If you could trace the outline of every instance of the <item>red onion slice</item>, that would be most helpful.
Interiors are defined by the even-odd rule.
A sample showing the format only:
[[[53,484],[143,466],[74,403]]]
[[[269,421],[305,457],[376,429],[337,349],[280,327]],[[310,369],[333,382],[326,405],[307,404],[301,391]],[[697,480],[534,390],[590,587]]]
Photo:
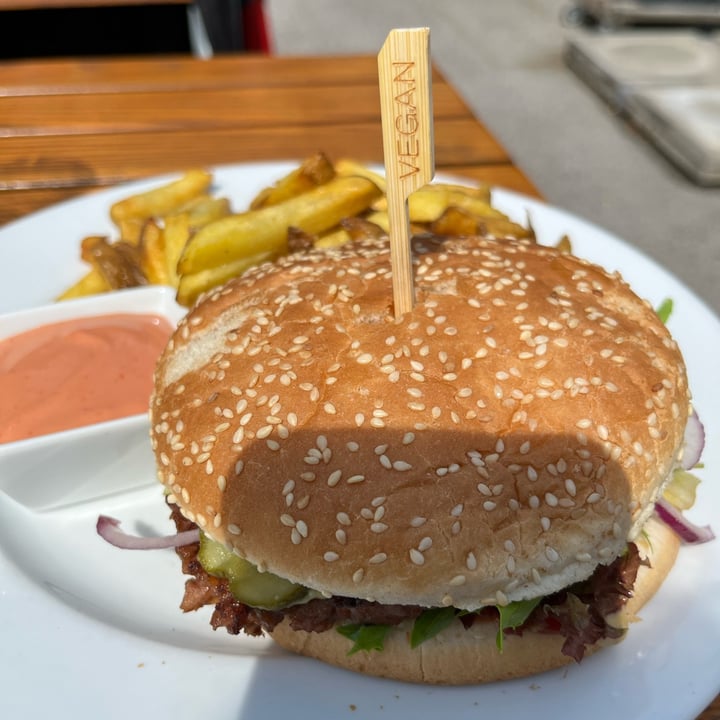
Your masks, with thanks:
[[[96,531],[104,540],[118,548],[140,550],[175,548],[190,544],[199,541],[199,529],[194,529],[168,536],[148,537],[142,537],[128,534],[120,529],[120,521],[114,518],[102,515],[97,518]]]
[[[681,462],[681,467],[686,470],[689,470],[696,466],[700,460],[705,442],[705,433],[704,428],[694,409],[688,420],[685,431],[684,442],[684,447]]]
[[[660,519],[668,525],[685,543],[692,544],[698,544],[710,541],[716,537],[709,525],[701,527],[694,524],[684,517],[681,512],[670,503],[661,498],[656,502],[655,507],[656,513]]]

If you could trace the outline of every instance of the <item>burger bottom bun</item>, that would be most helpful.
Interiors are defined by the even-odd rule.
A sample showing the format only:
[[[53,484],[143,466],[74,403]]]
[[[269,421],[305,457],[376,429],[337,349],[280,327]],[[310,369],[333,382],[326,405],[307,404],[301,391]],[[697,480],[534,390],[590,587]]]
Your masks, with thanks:
[[[401,624],[386,636],[383,651],[348,653],[350,641],[334,629],[319,633],[292,630],[286,619],[273,630],[272,637],[277,643],[288,650],[343,668],[370,675],[410,682],[455,685],[476,684],[528,676],[557,668],[572,662],[572,658],[560,653],[565,638],[555,634],[528,632],[518,635],[506,635],[502,654],[496,646],[497,623],[488,621],[477,622],[467,630],[458,622],[413,650],[409,643],[410,623]],[[612,625],[624,628],[637,619],[638,610],[655,594],[674,564],[680,544],[677,535],[661,522],[651,518],[637,542],[641,553],[652,565],[640,567],[632,597],[618,614],[609,619]],[[588,655],[619,640],[602,640],[586,650]]]

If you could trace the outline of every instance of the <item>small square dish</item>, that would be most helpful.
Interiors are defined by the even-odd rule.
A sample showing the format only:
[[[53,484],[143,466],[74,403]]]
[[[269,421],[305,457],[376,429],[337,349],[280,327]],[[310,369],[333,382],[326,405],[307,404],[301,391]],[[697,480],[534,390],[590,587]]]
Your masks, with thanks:
[[[17,502],[34,511],[46,511],[142,487],[154,482],[154,461],[148,437],[149,430],[147,412],[94,422],[75,423],[80,426],[24,437],[20,434],[0,443],[0,490]],[[151,316],[165,320],[173,329],[186,311],[176,303],[172,288],[153,286],[113,292],[6,314],[0,317],[0,342],[37,328],[58,327],[69,321],[128,316]],[[69,375],[78,375],[82,370],[73,368]],[[60,409],[70,415],[70,409],[61,405]],[[54,357],[48,364],[48,373],[55,361]],[[55,397],[53,401],[66,402]],[[69,417],[68,426],[74,424]]]
[[[701,85],[715,83],[720,72],[720,49],[717,43],[708,37],[689,29],[644,30],[625,30],[612,33],[578,32],[569,35],[564,50],[565,63],[611,106],[624,110],[628,94],[638,89],[648,87]]]
[[[628,114],[639,128],[677,165],[695,182],[702,185],[720,185],[720,84],[709,86],[653,88],[639,90],[628,99]]]

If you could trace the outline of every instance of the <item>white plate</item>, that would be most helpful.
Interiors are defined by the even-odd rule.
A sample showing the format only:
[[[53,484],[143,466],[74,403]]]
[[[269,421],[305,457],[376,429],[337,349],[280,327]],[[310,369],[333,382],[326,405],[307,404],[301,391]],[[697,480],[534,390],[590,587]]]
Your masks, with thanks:
[[[683,550],[671,575],[622,644],[563,670],[511,682],[464,688],[423,687],[363,677],[284,653],[266,641],[214,633],[207,624],[208,613],[184,615],[178,610],[184,580],[172,551],[123,552],[101,542],[93,531],[99,511],[122,518],[128,531],[170,532],[159,485],[118,496],[38,514],[0,494],[0,665],[2,672],[0,718],[68,717],[77,719],[151,717],[177,720],[259,718],[275,719],[477,717],[542,718],[694,718],[720,690],[720,541]],[[577,218],[526,197],[498,190],[495,203],[522,222],[529,211],[541,242],[553,243],[565,232],[571,236],[576,253],[623,272],[640,293],[655,304],[671,296],[676,306],[670,325],[685,352],[696,403],[708,433],[703,485],[692,518],[720,529],[720,385],[716,380],[720,349],[720,321],[673,276],[613,236]],[[84,234],[112,231],[107,214],[110,203],[136,189],[158,183],[157,179],[98,193],[51,208],[0,229],[0,312],[45,304],[79,276],[78,243]],[[220,168],[216,170],[217,190],[231,197],[235,207],[242,208],[258,189],[282,176],[292,165],[266,163]],[[49,466],[33,481],[50,484],[64,469]]]

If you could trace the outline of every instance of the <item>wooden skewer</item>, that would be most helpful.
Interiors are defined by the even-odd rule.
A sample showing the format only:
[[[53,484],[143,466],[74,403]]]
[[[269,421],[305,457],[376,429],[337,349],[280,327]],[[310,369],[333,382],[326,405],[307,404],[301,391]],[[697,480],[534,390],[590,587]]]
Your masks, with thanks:
[[[387,185],[387,196],[390,232],[394,314],[398,318],[413,307],[414,295],[408,207],[408,198],[411,193],[431,181],[434,175],[434,145],[429,47],[430,32],[428,28],[396,29],[391,31],[378,55],[378,62],[384,156]]]

